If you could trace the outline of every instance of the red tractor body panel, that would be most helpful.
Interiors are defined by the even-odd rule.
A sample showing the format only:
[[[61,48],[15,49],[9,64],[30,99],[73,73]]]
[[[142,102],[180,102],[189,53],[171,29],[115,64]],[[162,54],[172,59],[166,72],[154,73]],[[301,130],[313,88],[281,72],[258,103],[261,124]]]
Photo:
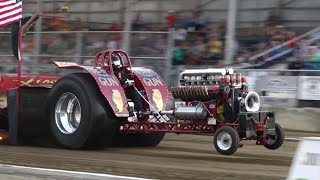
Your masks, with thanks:
[[[25,87],[49,87],[49,88],[60,78],[59,76],[51,75],[46,75],[38,74],[40,75],[30,74],[24,74],[21,76],[21,80],[19,85],[18,79],[18,75],[16,74],[2,74],[4,75],[0,75],[0,92],[5,92],[9,89],[15,88],[20,86]]]
[[[87,66],[81,66],[75,63],[63,62],[53,62],[60,68],[77,69],[83,69],[87,71],[94,79],[96,82],[101,92],[113,110],[113,111],[117,117],[128,117],[129,115],[127,102],[124,90],[116,76],[114,74],[110,74],[105,71],[101,69],[96,68]]]
[[[160,76],[157,73],[150,69],[142,68],[133,68],[133,69],[135,84],[139,90],[144,90],[148,101],[149,101],[152,106],[148,108],[152,111],[160,111],[164,110],[168,100],[168,97],[169,93],[167,89],[167,86]]]

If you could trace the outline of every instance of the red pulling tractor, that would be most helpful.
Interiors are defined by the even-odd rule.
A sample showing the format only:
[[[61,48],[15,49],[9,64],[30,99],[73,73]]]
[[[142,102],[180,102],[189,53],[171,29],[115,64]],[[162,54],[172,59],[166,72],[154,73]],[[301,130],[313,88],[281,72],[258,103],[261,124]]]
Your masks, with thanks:
[[[17,74],[2,74],[0,80],[1,104],[0,118],[1,140],[7,140],[10,144],[19,145],[26,144],[32,139],[38,137],[50,137],[59,145],[66,148],[77,149],[105,147],[110,145],[127,146],[157,146],[164,137],[165,133],[214,134],[213,143],[218,152],[225,155],[233,154],[240,146],[240,140],[255,140],[257,145],[263,145],[269,149],[277,149],[282,145],[284,138],[283,130],[275,121],[274,112],[259,112],[260,103],[259,96],[254,92],[249,91],[245,78],[238,73],[233,73],[232,69],[216,69],[184,70],[180,76],[180,85],[172,88],[170,94],[165,83],[159,75],[152,70],[144,68],[132,68],[129,56],[122,50],[101,51],[97,54],[93,66],[83,66],[69,62],[54,62],[57,67],[63,69],[77,69],[77,73],[73,73],[63,76],[21,74],[22,58],[23,53],[21,47]],[[22,36],[30,25],[34,21],[40,16],[49,17],[56,17],[56,15],[36,14],[19,29],[19,48],[22,44]]]

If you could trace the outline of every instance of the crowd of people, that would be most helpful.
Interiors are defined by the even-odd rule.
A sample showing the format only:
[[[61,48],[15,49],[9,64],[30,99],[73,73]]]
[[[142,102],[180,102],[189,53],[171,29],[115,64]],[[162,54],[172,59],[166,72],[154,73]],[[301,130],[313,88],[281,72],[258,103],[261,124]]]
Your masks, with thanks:
[[[175,11],[170,11],[162,24],[147,23],[141,13],[137,13],[133,20],[131,30],[136,32],[131,33],[130,48],[129,55],[139,57],[143,56],[150,57],[165,57],[168,49],[168,31],[172,33],[172,41],[171,58],[172,65],[203,65],[224,66],[224,59],[226,28],[226,22],[211,23],[209,18],[205,18],[200,11],[194,11],[190,17]],[[87,30],[91,33],[42,33],[40,55],[46,55],[37,61],[32,61],[33,57],[26,56],[34,54],[35,44],[34,38],[30,36],[24,39],[24,46],[26,63],[38,63],[47,64],[51,62],[53,55],[75,56],[78,62],[85,64],[92,64],[93,58],[78,58],[81,56],[93,56],[101,50],[121,48],[123,37],[123,25],[117,22],[112,23],[103,28],[97,28],[83,22],[79,18],[75,21],[64,21],[57,19],[53,19],[44,21],[42,31],[75,31]],[[234,54],[234,62],[237,64],[247,64],[252,65],[269,61],[275,59],[279,61],[304,57],[306,52],[303,42],[292,42],[284,46],[278,46],[283,43],[296,37],[296,33],[287,29],[276,21],[277,17],[272,16],[263,24],[255,24],[245,32],[238,32],[232,50]],[[10,36],[0,35],[1,43],[1,53],[7,54],[10,48],[6,42],[10,42]],[[284,56],[277,57],[278,54],[289,50]],[[249,59],[253,56],[260,53],[264,54],[253,59]],[[262,53],[271,48],[275,49],[267,53]],[[109,31],[108,33],[102,32],[96,30]],[[5,63],[10,63],[7,57]],[[311,53],[317,54],[314,51],[308,52]],[[313,58],[319,58],[319,55]]]

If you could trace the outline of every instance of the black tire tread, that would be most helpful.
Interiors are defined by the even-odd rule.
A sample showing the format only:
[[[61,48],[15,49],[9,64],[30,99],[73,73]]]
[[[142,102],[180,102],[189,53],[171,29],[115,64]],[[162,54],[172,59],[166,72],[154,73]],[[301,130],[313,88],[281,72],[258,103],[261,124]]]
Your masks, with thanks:
[[[0,109],[0,129],[4,129],[7,130],[9,129],[8,124],[8,115],[7,108],[2,108],[4,109]]]
[[[265,144],[264,147],[266,147],[266,148],[271,150],[275,150],[281,147],[284,142],[284,138],[285,138],[284,132],[281,126],[277,123],[275,123],[275,128],[277,135],[277,139],[274,144]]]
[[[59,91],[55,88],[61,88],[65,84],[72,82],[78,85],[78,86],[86,97],[85,97],[88,102],[88,106],[92,105],[90,108],[92,112],[96,112],[96,109],[100,107],[104,110],[107,117],[109,121],[113,121],[110,123],[113,124],[114,119],[114,115],[105,99],[100,92],[96,83],[90,74],[84,73],[76,73],[67,75],[58,80],[54,85],[51,90],[48,97],[49,97],[48,102],[49,102],[48,107],[52,107],[52,102],[56,101],[57,97],[55,97],[55,91]],[[112,136],[114,132],[114,128],[110,124],[109,122],[106,123],[107,120],[95,120],[96,119],[91,117],[95,114],[89,115],[94,122],[89,122],[93,124],[88,127],[90,131],[85,144],[80,145],[76,143],[67,145],[60,142],[55,138],[54,139],[57,144],[66,148],[75,149],[100,149],[111,144]],[[53,134],[53,138],[54,137],[54,131],[52,130]],[[95,107],[92,107],[94,103]]]

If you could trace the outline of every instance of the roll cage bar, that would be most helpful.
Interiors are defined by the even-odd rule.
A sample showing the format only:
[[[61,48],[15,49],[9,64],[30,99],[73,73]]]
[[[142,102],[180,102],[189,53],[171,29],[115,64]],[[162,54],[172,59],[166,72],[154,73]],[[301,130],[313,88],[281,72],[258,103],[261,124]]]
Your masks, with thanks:
[[[99,67],[106,70],[109,73],[113,74],[114,73],[112,65],[113,64],[112,59],[112,55],[117,55],[120,61],[121,65],[121,69],[125,69],[129,68],[129,72],[132,72],[132,66],[130,58],[126,52],[122,50],[107,50],[109,51],[104,51],[97,53],[95,58],[94,65],[95,68]],[[124,57],[127,61],[126,64],[124,59]]]
[[[23,50],[22,46],[23,42],[23,37],[25,30],[29,28],[32,23],[34,23],[39,17],[52,18],[64,18],[68,17],[66,15],[56,14],[50,14],[40,13],[36,13],[23,25],[22,26],[19,30],[18,35],[18,77],[17,86],[19,87],[21,83],[22,67],[22,60]]]

